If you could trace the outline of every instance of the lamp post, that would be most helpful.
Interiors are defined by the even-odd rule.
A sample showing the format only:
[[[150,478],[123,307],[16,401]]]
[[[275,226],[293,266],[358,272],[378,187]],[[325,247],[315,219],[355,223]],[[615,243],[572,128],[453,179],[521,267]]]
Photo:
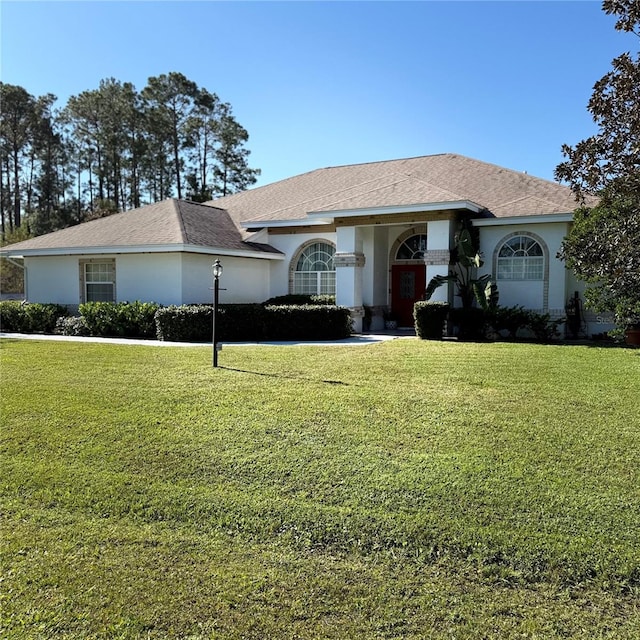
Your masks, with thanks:
[[[213,266],[214,289],[213,312],[212,342],[213,346],[213,367],[218,367],[218,347],[216,333],[216,323],[218,310],[219,294],[219,279],[222,275],[223,269],[219,259],[216,259]]]

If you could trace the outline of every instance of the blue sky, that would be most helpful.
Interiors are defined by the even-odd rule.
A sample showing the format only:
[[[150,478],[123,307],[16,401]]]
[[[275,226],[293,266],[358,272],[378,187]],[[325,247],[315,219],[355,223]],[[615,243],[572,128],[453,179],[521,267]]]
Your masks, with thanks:
[[[87,1],[0,1],[1,57],[0,77],[3,82],[20,85],[35,95],[54,93],[62,107],[70,95],[98,87],[100,80],[109,77],[131,82],[141,91],[148,77],[177,70],[231,104],[237,119],[250,132],[251,165],[262,169],[259,185],[322,167],[449,152],[458,153],[549,179],[561,158],[561,144],[578,142],[596,130],[586,109],[594,82],[611,69],[611,60],[624,51],[638,51],[638,38],[614,31],[614,18],[604,14],[598,1],[339,2]]]

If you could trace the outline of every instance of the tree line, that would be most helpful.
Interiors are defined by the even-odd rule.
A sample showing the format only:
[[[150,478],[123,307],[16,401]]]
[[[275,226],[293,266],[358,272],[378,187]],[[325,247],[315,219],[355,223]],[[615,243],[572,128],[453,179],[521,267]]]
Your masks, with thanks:
[[[55,95],[33,96],[23,87],[0,82],[0,187],[1,229],[3,239],[42,234],[88,220],[175,196],[201,202],[243,190],[255,183],[260,171],[249,166],[248,133],[235,119],[231,105],[176,71],[148,79],[147,85],[140,92],[130,83],[111,78],[102,80],[98,88],[70,97],[65,106],[57,110]]]

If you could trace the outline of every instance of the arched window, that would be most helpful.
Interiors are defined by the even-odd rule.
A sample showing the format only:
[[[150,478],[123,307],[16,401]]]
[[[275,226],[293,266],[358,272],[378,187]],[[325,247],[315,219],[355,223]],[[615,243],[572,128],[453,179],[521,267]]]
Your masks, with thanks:
[[[518,235],[507,240],[500,248],[497,259],[497,280],[542,280],[544,276],[544,253],[542,247],[534,238],[524,235]]]
[[[296,261],[293,273],[292,293],[311,295],[324,294],[335,295],[335,267],[334,263],[335,247],[326,242],[315,242],[303,248]]]
[[[396,253],[396,260],[410,260],[423,259],[427,248],[427,234],[417,234],[411,236],[403,241]]]

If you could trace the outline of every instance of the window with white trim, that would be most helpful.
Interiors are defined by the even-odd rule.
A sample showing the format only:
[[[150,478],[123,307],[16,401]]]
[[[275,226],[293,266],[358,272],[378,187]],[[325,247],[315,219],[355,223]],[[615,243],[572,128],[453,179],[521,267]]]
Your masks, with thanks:
[[[423,259],[426,251],[427,251],[427,234],[417,234],[411,236],[403,241],[396,253],[396,260],[410,260]]]
[[[331,244],[324,242],[316,242],[305,247],[298,257],[293,275],[292,293],[298,294],[313,295],[323,294],[334,295],[336,278],[334,261],[335,249]]]
[[[115,302],[115,260],[107,260],[109,261],[99,262],[88,261],[82,263],[83,287],[83,297],[86,302]]]
[[[542,247],[533,237],[523,235],[510,238],[502,245],[498,253],[497,262],[497,280],[542,280],[544,276],[544,253]]]

